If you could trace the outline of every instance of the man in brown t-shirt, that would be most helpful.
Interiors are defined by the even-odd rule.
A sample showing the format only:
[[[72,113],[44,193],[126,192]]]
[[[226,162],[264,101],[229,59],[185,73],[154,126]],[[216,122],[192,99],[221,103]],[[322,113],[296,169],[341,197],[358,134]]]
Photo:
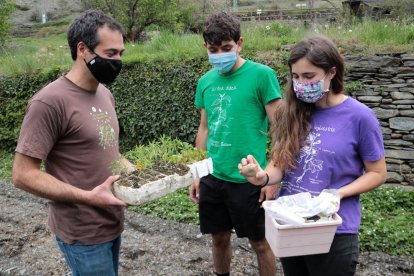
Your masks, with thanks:
[[[13,168],[13,183],[17,187],[39,196],[49,199],[49,225],[56,237],[57,242],[72,270],[73,275],[117,275],[120,243],[120,238],[123,228],[125,203],[114,196],[111,191],[112,184],[119,176],[111,176],[111,164],[120,158],[118,145],[119,127],[115,110],[114,98],[108,89],[100,83],[110,84],[120,72],[122,66],[121,57],[124,50],[123,37],[124,33],[121,25],[112,18],[99,11],[87,11],[75,19],[71,24],[68,31],[68,41],[74,62],[69,72],[45,87],[35,94],[29,102],[19,137]],[[125,159],[120,159],[130,171],[135,167]],[[45,173],[39,169],[42,160],[46,169]]]

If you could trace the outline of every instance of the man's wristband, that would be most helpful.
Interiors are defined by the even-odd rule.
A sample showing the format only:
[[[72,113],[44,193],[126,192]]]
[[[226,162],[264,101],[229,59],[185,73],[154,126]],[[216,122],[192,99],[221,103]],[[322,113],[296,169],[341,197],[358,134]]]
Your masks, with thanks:
[[[266,173],[266,181],[260,186],[263,187],[264,187],[268,185],[269,181],[269,176],[267,172]]]

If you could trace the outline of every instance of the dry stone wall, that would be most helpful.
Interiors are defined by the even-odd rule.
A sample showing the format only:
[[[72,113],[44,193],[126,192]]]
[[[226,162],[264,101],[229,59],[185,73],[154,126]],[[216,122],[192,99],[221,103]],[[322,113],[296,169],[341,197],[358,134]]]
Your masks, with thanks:
[[[345,56],[345,62],[347,71],[346,80],[349,87],[357,87],[354,91],[347,92],[352,96],[373,109],[382,126],[388,173],[387,184],[394,184],[414,187],[414,53],[407,53],[399,52],[397,53],[382,53],[372,57],[350,56]]]

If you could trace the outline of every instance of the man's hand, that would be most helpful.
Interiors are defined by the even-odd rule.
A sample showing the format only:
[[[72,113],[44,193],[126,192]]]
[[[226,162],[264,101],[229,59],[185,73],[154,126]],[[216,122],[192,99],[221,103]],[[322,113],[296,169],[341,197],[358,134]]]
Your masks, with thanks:
[[[96,187],[92,190],[88,192],[88,200],[89,204],[97,206],[122,206],[126,207],[127,205],[126,203],[119,199],[115,197],[113,193],[112,192],[112,188],[113,182],[114,182],[119,179],[119,178],[118,174],[117,176],[111,176],[106,179],[103,183]]]
[[[200,179],[198,178],[196,178],[193,183],[189,188],[189,198],[196,204],[200,203],[199,202],[199,193]]]

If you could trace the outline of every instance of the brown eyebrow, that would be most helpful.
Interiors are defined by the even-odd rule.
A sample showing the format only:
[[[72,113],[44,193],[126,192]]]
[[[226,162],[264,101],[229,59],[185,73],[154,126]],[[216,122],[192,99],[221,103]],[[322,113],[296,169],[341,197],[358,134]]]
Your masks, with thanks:
[[[298,75],[304,76],[311,75],[315,75],[318,73],[314,72],[306,72],[298,74],[299,73],[292,72],[292,76],[293,74]]]
[[[118,52],[122,53],[126,50],[124,49],[123,48],[120,52],[118,49],[112,48],[107,49],[103,50],[106,52],[111,52],[118,53]]]

